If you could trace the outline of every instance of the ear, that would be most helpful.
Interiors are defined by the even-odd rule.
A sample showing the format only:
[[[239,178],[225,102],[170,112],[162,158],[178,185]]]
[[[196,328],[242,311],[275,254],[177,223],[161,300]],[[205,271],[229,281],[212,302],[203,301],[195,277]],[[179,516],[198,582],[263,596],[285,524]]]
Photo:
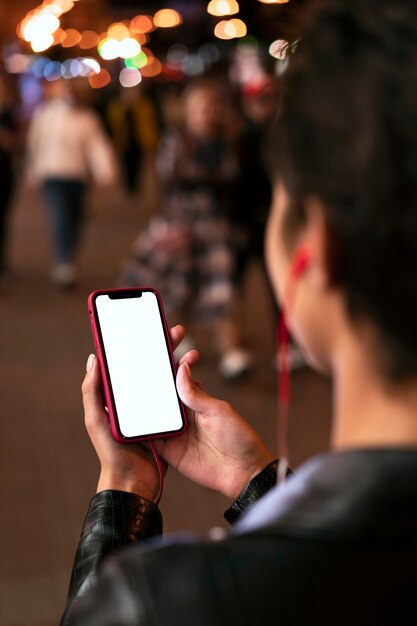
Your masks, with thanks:
[[[329,274],[327,264],[328,232],[323,203],[315,196],[307,196],[304,201],[305,213],[305,222],[301,244],[301,249],[308,250],[308,266],[309,270],[308,275],[314,286],[318,289],[326,289],[329,284]]]

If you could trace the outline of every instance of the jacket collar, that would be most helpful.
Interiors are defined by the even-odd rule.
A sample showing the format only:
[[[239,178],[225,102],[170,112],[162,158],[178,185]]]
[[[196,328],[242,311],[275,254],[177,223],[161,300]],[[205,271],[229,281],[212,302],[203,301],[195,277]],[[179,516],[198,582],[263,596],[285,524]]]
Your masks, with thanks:
[[[320,455],[307,462],[283,484],[268,492],[262,499],[235,527],[236,533],[256,531],[261,528],[266,531],[331,540],[373,540],[393,538],[417,541],[417,449],[376,449],[358,449]]]

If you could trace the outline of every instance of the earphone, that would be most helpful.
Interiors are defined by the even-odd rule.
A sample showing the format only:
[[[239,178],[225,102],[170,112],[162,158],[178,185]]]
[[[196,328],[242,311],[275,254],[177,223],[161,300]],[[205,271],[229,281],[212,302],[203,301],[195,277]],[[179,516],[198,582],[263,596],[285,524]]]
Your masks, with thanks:
[[[311,260],[311,253],[309,249],[304,246],[300,246],[295,252],[292,260],[291,269],[290,273],[292,278],[299,278],[303,274],[310,264]]]
[[[285,481],[288,471],[288,443],[287,438],[289,405],[291,393],[291,384],[289,368],[289,345],[290,337],[288,326],[289,314],[292,310],[294,299],[294,293],[296,282],[304,273],[311,263],[311,254],[309,249],[304,246],[300,246],[295,252],[291,264],[290,269],[283,306],[280,317],[277,336],[278,368],[278,453],[279,459],[277,473],[277,482],[280,484]]]

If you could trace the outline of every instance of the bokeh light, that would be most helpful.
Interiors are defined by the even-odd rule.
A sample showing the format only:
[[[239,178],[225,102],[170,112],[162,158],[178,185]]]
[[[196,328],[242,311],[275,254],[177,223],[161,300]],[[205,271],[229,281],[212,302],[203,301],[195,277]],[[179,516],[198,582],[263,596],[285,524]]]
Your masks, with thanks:
[[[131,33],[136,34],[145,34],[155,30],[154,22],[151,16],[147,15],[137,15],[131,20],[130,25],[130,29]]]
[[[181,24],[183,20],[181,15],[176,11],[172,9],[161,9],[155,13],[153,20],[154,21],[154,25],[160,28],[170,28],[175,27]]]
[[[141,69],[147,64],[148,60],[148,58],[146,54],[142,49],[138,54],[131,58],[126,58],[125,61],[125,66],[129,68],[132,68]]]
[[[151,78],[159,75],[162,71],[162,65],[160,61],[155,57],[148,57],[148,63],[142,68],[141,72],[143,77]]]
[[[242,20],[234,18],[230,20],[223,20],[218,23],[214,30],[214,35],[220,39],[228,40],[230,39],[243,37],[247,34],[247,30],[246,25]]]
[[[205,43],[198,49],[198,53],[207,65],[217,62],[220,58],[220,52],[218,47],[214,44],[210,43]]]
[[[62,47],[67,48],[72,47],[78,45],[81,40],[81,34],[78,30],[69,28],[65,32],[65,37],[61,43]]]
[[[235,14],[239,12],[239,3],[235,0],[212,0],[208,3],[207,12],[212,15],[217,17]]]
[[[101,41],[98,48],[98,51],[101,57],[105,60],[111,60],[116,59],[119,55],[119,43],[117,40],[108,38]]]
[[[40,33],[34,37],[31,41],[31,47],[34,52],[39,52],[47,50],[53,44],[54,40],[53,35],[48,33]]]
[[[118,56],[124,59],[134,57],[140,53],[141,47],[139,43],[136,39],[128,37],[119,42],[119,47]]]
[[[120,84],[124,87],[128,87],[127,88],[136,86],[140,83],[142,79],[142,75],[138,69],[128,68],[126,67],[121,70],[119,77]]]
[[[62,28],[58,28],[53,34],[53,45],[58,45],[62,43],[66,36],[65,32]]]
[[[62,64],[56,61],[50,61],[45,65],[44,70],[44,76],[47,81],[52,81],[57,80],[62,77],[63,68]]]
[[[30,18],[25,24],[22,30],[23,37],[27,42],[31,42],[35,39],[40,39],[55,32],[60,27],[60,22],[58,18],[51,14],[37,14]]]
[[[90,86],[94,89],[100,89],[105,87],[111,82],[111,78],[110,74],[106,69],[102,68],[98,74],[93,74],[88,77],[88,81]]]
[[[130,37],[130,33],[129,29],[125,24],[121,22],[117,22],[112,24],[107,31],[107,37],[110,39],[114,39],[118,41],[121,41],[126,38]]]
[[[283,39],[279,39],[274,41],[273,41],[269,47],[269,54],[273,57],[279,60],[284,60],[287,56],[289,48],[289,42]]]
[[[82,70],[81,75],[84,76],[89,76],[92,74],[98,74],[101,69],[99,62],[95,59],[90,57],[84,58],[79,58],[82,66]]]
[[[81,35],[81,39],[78,46],[82,49],[89,49],[93,48],[97,46],[99,42],[99,35],[95,31],[89,30],[84,30]]]

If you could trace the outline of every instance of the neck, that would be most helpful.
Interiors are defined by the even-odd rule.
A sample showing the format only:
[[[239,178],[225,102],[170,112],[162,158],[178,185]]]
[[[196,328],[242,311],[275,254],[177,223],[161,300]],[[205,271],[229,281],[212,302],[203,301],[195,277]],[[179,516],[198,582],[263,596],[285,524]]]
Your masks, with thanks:
[[[372,350],[369,346],[376,345],[365,337],[348,331],[340,340],[334,361],[334,391],[333,426],[331,438],[331,448],[338,449],[357,447],[417,447],[417,385],[415,380],[401,385],[388,385],[376,371],[370,357]]]

